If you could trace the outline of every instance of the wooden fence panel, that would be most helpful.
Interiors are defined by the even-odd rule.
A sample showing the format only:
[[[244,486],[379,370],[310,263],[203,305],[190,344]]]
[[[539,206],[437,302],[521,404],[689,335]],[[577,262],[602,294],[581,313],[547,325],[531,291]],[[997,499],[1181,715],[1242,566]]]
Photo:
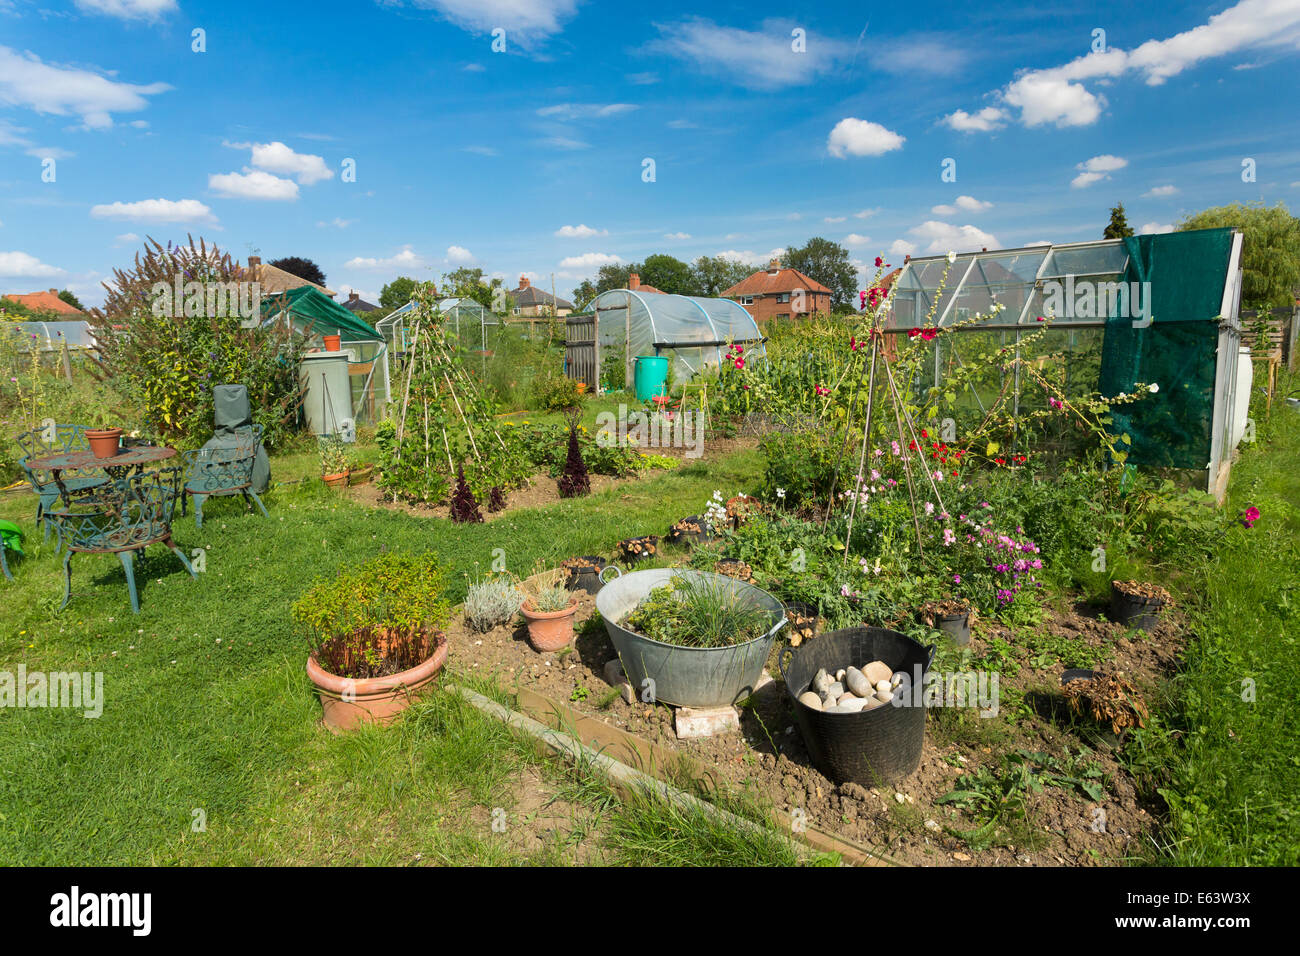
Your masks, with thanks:
[[[566,318],[565,373],[569,378],[586,383],[592,395],[599,391],[599,356],[597,316],[593,314],[570,315]]]

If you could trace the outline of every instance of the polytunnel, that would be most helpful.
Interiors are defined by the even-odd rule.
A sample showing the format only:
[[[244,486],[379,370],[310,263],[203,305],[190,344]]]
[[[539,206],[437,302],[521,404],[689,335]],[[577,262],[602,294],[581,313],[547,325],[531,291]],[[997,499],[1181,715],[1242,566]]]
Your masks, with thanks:
[[[734,300],[620,289],[603,292],[589,304],[583,314],[568,317],[566,349],[570,376],[595,383],[595,371],[612,350],[621,350],[625,371],[625,385],[631,387],[635,357],[645,355],[669,357],[675,381],[684,382],[709,369],[716,370],[725,358],[729,345],[740,344],[747,360],[766,355],[762,334],[752,316]]]

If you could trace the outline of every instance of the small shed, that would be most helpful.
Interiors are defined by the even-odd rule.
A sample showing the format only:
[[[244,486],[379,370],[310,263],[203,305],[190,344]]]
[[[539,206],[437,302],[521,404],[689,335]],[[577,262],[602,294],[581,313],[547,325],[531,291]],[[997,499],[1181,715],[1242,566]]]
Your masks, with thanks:
[[[747,360],[766,356],[764,339],[753,317],[734,300],[648,292],[643,289],[614,289],[598,295],[580,315],[568,316],[566,342],[566,375],[586,382],[594,391],[598,383],[602,354],[611,349],[621,349],[625,368],[625,387],[631,387],[635,357],[645,355],[670,357],[674,378],[681,383],[720,366],[730,345],[741,345]]]
[[[262,320],[264,325],[287,319],[305,337],[308,352],[324,350],[323,336],[339,334],[347,360],[353,422],[377,422],[391,398],[391,388],[387,345],[380,333],[361,318],[312,286],[305,285],[274,296],[262,297]]]

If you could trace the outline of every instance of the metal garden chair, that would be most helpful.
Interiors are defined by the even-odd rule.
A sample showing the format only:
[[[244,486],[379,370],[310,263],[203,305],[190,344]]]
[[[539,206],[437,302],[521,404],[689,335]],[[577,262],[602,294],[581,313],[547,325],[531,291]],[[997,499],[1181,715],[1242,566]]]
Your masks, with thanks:
[[[33,429],[18,436],[16,441],[25,453],[19,464],[38,499],[36,514],[36,523],[43,526],[43,540],[48,540],[51,526],[58,527],[46,515],[59,500],[61,493],[52,473],[48,470],[28,468],[27,461],[53,454],[89,451],[89,443],[85,436],[86,426],[71,424],[52,424],[50,428]],[[98,487],[108,483],[108,476],[98,470],[68,469],[63,472],[61,479],[70,491]]]
[[[255,502],[265,518],[269,516],[257,493],[252,490],[252,476],[256,453],[264,432],[260,423],[236,429],[234,445],[211,447],[182,453],[186,469],[184,488],[185,496],[194,498],[196,526],[202,528],[202,505],[208,497],[241,494],[249,504]],[[187,512],[186,500],[182,500],[182,514]]]
[[[177,499],[181,494],[182,470],[179,466],[138,474],[103,486],[70,493],[52,515],[60,523],[67,548],[64,559],[65,595],[60,610],[67,606],[71,595],[71,558],[75,553],[117,554],[124,568],[133,611],[139,614],[139,602],[133,572],[134,554],[151,544],[162,543],[175,553],[192,577],[196,575],[184,553],[171,540],[171,524]]]

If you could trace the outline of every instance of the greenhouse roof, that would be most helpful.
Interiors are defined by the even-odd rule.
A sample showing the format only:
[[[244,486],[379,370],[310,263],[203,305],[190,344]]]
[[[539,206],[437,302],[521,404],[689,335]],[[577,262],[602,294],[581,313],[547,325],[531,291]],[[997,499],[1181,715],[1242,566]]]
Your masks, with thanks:
[[[991,312],[1000,305],[1003,310],[979,323],[983,326],[1035,325],[1038,315],[1045,313],[1044,286],[1055,281],[1063,283],[1084,279],[1099,282],[1117,282],[1128,266],[1129,252],[1123,239],[1058,244],[1042,244],[1012,249],[959,254],[951,259],[945,255],[910,259],[899,275],[887,328],[909,328],[925,324],[948,326]],[[1057,315],[1057,320],[1084,325],[1100,324],[1105,317]]]
[[[288,312],[296,325],[310,324],[313,332],[320,334],[340,334],[345,341],[380,341],[381,337],[377,331],[358,316],[312,286],[306,285],[286,292],[265,296],[262,303],[263,321],[267,321],[284,310]]]

